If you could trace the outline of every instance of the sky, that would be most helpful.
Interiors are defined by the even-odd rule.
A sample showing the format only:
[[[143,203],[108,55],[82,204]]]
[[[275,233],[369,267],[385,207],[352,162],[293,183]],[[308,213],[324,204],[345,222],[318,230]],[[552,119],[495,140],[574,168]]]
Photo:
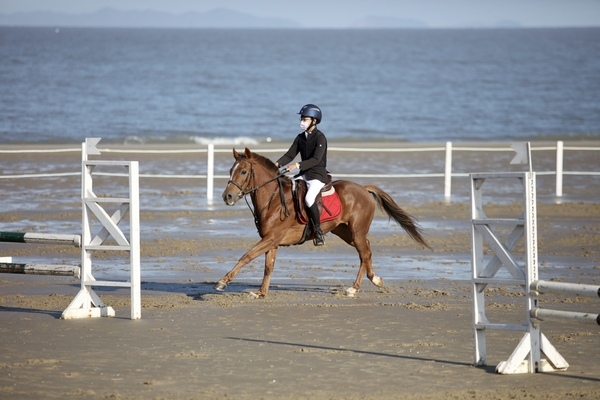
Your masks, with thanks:
[[[423,21],[430,27],[447,27],[492,25],[499,21],[515,21],[526,27],[565,27],[600,26],[600,0],[344,0],[304,0],[298,1],[280,0],[88,0],[0,0],[0,13],[47,11],[71,13],[90,13],[106,7],[110,7],[119,10],[145,10],[149,9],[179,14],[189,11],[205,12],[217,8],[226,8],[262,17],[275,17],[293,20],[308,28],[332,28],[347,27],[355,21],[370,15],[393,17]]]

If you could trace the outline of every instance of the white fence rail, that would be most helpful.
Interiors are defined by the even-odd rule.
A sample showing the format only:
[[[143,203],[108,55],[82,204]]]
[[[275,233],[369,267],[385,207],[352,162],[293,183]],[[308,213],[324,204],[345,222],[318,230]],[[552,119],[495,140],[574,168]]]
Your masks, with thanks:
[[[383,148],[363,148],[329,147],[329,152],[361,153],[416,153],[421,152],[436,153],[443,153],[445,162],[443,171],[428,173],[378,174],[365,174],[337,173],[333,174],[336,179],[343,178],[444,178],[444,197],[450,201],[452,188],[452,178],[461,177],[468,177],[470,172],[461,173],[452,172],[454,154],[462,152],[513,152],[510,147],[463,146],[453,146],[453,142],[446,142],[445,145],[438,146]],[[207,197],[208,203],[212,204],[214,183],[214,179],[229,179],[227,175],[214,174],[214,153],[230,153],[231,149],[215,149],[213,144],[209,144],[206,148],[184,149],[100,149],[104,153],[151,154],[184,154],[194,153],[207,155],[207,169],[205,174],[140,174],[139,178],[192,179],[206,179]],[[600,171],[565,171],[563,167],[564,153],[568,151],[600,151],[600,147],[588,146],[565,146],[562,141],[557,141],[556,145],[531,147],[531,151],[556,151],[556,169],[551,171],[536,171],[536,175],[556,175],[556,184],[555,193],[556,197],[563,197],[563,182],[564,176],[600,176]],[[80,175],[80,170],[76,172],[45,173],[0,175],[0,179],[19,179],[32,178],[76,176]],[[0,154],[53,153],[80,152],[81,148],[67,148],[63,149],[18,149],[12,150],[0,149]],[[252,150],[258,153],[277,153],[282,154],[288,148],[265,148]]]

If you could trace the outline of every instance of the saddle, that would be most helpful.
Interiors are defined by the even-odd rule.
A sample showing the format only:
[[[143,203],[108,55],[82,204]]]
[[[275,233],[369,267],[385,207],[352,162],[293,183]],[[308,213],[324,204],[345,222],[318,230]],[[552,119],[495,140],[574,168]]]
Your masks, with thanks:
[[[338,217],[341,212],[341,203],[338,195],[333,186],[333,181],[324,186],[317,196],[315,201],[318,207],[321,222],[329,221]],[[297,220],[302,224],[306,225],[309,220],[306,210],[305,198],[307,190],[307,183],[303,180],[295,180],[293,181],[292,191]]]

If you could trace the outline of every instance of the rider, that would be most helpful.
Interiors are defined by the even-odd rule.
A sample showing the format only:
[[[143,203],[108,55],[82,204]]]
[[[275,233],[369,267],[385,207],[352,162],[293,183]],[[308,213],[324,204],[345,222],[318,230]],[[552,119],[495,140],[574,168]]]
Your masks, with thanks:
[[[298,113],[300,117],[300,127],[304,131],[297,135],[289,150],[275,163],[277,167],[288,164],[300,153],[302,161],[291,164],[286,167],[287,172],[300,168],[298,176],[307,182],[307,191],[305,199],[307,207],[307,213],[314,229],[314,246],[324,246],[324,236],[320,226],[320,217],[318,207],[315,200],[321,189],[331,180],[326,169],[327,159],[327,141],[325,136],[317,127],[322,118],[322,113],[319,107],[313,104],[305,104]]]

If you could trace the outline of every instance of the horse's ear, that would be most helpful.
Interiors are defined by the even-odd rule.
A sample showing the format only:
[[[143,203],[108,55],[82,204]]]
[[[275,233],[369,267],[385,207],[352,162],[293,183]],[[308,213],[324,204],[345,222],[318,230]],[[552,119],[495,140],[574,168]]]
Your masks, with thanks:
[[[252,156],[252,154],[250,150],[246,147],[245,150],[245,154],[248,159],[250,159]]]
[[[236,160],[240,157],[239,153],[236,150],[234,146],[233,151],[233,155]]]

